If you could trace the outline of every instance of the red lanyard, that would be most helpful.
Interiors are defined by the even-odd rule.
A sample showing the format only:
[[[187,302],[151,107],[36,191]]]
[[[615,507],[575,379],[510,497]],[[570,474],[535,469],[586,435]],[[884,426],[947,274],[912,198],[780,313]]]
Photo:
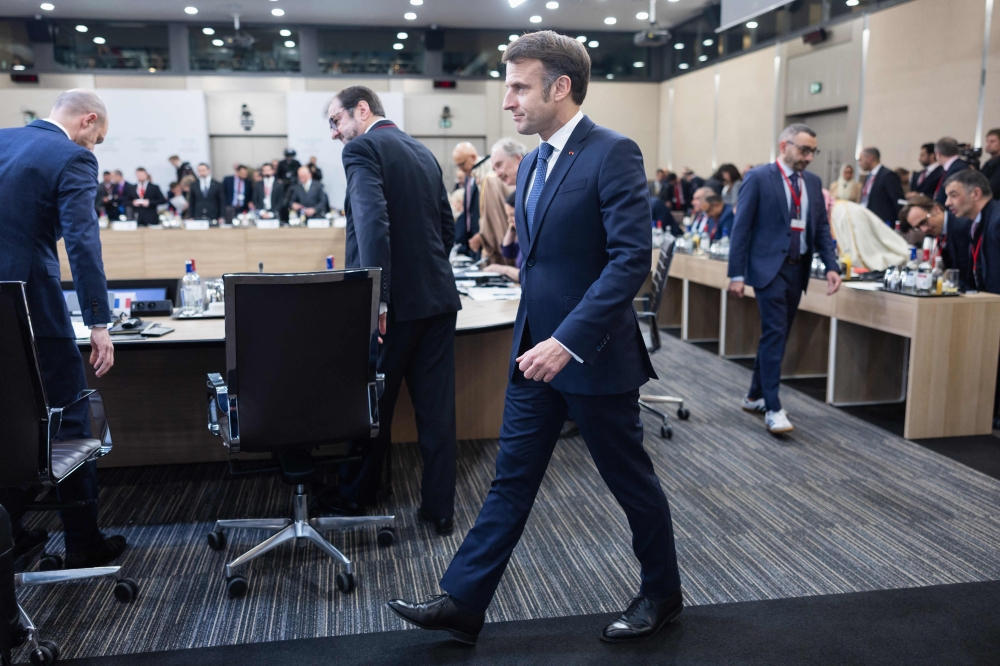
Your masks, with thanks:
[[[985,228],[978,241],[975,245],[972,250],[973,266],[973,271],[977,271],[978,261],[978,257],[980,253],[981,247],[983,241],[983,237],[985,233]]]
[[[788,187],[795,209],[796,213],[795,217],[798,218],[801,214],[801,194],[797,193],[790,180],[786,175],[784,171],[778,163],[776,163],[783,178]]]
[[[398,127],[393,123],[387,123],[376,126],[372,129],[375,130],[386,128],[393,128]]]

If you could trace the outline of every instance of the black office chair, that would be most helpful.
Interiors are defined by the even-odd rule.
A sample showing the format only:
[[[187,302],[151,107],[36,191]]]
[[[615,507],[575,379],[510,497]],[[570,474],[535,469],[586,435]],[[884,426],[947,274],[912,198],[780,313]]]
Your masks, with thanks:
[[[0,282],[0,404],[4,412],[0,422],[0,445],[3,449],[0,471],[0,487],[8,488],[34,486],[52,489],[84,464],[108,454],[113,447],[100,393],[95,390],[83,391],[71,405],[50,408],[41,377],[23,282]],[[115,579],[114,596],[121,602],[131,602],[139,591],[134,581],[123,577],[120,566],[99,567],[18,573],[14,578],[15,589],[90,578],[111,577]],[[98,438],[56,441],[64,410],[88,399]],[[37,629],[19,603],[20,623],[32,663],[50,665],[58,659],[58,647],[52,642],[40,641]],[[37,505],[26,505],[27,509],[60,508],[58,503]]]
[[[241,566],[291,539],[310,541],[346,567],[335,579],[339,591],[347,593],[354,589],[353,563],[316,531],[392,523],[395,516],[327,517],[309,518],[306,484],[317,468],[309,453],[315,447],[377,436],[379,428],[378,399],[381,378],[376,372],[380,268],[296,274],[224,274],[227,381],[218,373],[208,374],[209,431],[221,437],[230,454],[270,452],[278,461],[284,481],[295,486],[293,518],[219,520],[207,537],[210,548],[220,551],[226,544],[224,529],[277,529],[276,533],[225,566],[227,589],[232,598],[243,597],[249,588],[245,577],[235,573]],[[378,537],[381,546],[392,541],[392,527],[381,527]]]
[[[653,291],[635,299],[634,303],[642,303],[643,309],[636,312],[638,319],[649,326],[651,344],[650,353],[654,354],[662,347],[658,320],[671,264],[675,249],[676,238],[667,232],[664,237],[660,250],[658,263],[652,278]],[[661,436],[668,439],[672,438],[673,431],[666,413],[656,408],[653,404],[666,404],[677,405],[677,417],[681,420],[687,420],[690,416],[689,410],[685,407],[683,398],[670,396],[642,395],[639,401],[640,407],[661,417],[662,421],[660,429]]]

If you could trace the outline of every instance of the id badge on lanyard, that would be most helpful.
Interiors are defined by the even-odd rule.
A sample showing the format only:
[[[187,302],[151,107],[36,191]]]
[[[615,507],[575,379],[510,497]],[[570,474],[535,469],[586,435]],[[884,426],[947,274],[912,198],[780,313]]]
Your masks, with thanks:
[[[804,232],[806,227],[806,221],[803,219],[791,219],[791,229],[794,231]]]

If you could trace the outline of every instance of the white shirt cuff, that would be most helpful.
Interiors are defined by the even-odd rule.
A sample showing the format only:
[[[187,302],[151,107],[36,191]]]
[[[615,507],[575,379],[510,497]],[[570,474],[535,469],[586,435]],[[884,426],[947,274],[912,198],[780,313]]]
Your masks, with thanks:
[[[734,277],[730,278],[730,281],[735,282],[745,282],[745,280],[744,276],[736,276],[738,277]]]
[[[379,315],[385,314],[387,311],[387,303],[385,302],[380,302],[379,305]]]
[[[553,338],[563,349],[569,353],[574,360],[582,364],[584,361],[561,342],[553,337]]]

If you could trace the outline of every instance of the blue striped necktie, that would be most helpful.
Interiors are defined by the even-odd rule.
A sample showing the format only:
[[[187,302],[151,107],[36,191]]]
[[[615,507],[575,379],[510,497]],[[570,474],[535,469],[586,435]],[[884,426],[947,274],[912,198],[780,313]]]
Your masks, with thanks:
[[[547,162],[553,152],[553,146],[543,141],[539,147],[537,156],[535,172],[532,188],[529,194],[526,204],[526,210],[529,235],[533,237],[534,215],[537,203],[545,183],[547,171]]]

